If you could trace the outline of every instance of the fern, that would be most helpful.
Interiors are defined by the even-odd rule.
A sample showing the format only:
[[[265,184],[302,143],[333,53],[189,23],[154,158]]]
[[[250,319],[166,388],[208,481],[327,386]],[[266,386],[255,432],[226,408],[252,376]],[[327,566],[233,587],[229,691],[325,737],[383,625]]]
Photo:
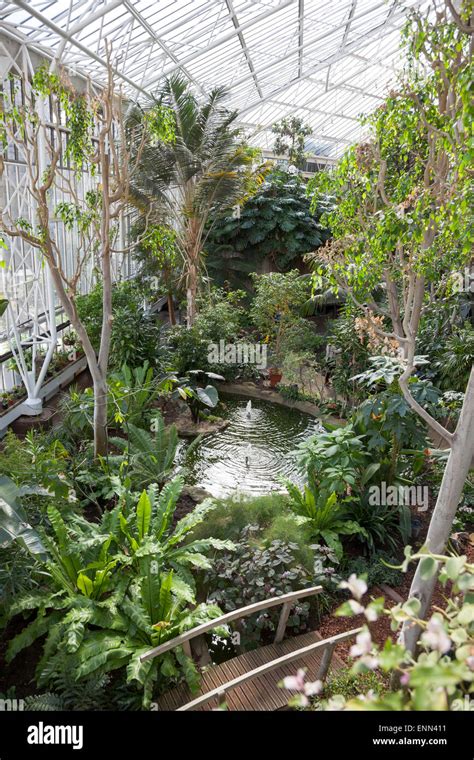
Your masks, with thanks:
[[[158,412],[155,421],[155,431],[154,435],[132,424],[128,425],[128,441],[118,438],[112,438],[111,443],[128,457],[132,480],[140,489],[154,482],[163,482],[172,470],[178,445],[178,434],[175,426],[165,427],[162,417]]]
[[[66,709],[64,698],[57,694],[50,692],[26,697],[24,701],[25,710],[30,711],[51,712],[62,711]]]

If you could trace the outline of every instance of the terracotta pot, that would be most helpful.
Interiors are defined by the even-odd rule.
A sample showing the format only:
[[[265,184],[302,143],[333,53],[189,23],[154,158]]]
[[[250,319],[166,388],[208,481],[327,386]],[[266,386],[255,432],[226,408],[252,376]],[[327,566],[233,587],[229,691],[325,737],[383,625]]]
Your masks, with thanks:
[[[269,375],[270,385],[271,387],[275,387],[280,382],[282,378],[282,374],[279,368],[269,368]]]

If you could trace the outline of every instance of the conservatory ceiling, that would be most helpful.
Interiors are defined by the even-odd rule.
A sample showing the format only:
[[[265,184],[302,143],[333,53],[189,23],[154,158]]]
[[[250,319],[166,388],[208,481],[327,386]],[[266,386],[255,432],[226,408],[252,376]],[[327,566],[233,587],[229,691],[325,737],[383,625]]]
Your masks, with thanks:
[[[336,157],[362,135],[357,116],[375,109],[400,68],[400,31],[409,7],[433,7],[434,1],[397,0],[16,0],[12,2],[0,2],[0,17],[4,31],[18,38],[26,37],[29,44],[46,53],[52,53],[68,65],[99,80],[104,77],[105,41],[112,43],[115,69],[129,92],[145,96],[157,90],[163,76],[180,71],[200,94],[204,94],[217,85],[226,85],[229,91],[228,105],[240,111],[240,121],[247,129],[253,143],[269,149],[272,145],[271,124],[285,116],[297,115],[312,127],[313,134],[307,147],[316,154]]]

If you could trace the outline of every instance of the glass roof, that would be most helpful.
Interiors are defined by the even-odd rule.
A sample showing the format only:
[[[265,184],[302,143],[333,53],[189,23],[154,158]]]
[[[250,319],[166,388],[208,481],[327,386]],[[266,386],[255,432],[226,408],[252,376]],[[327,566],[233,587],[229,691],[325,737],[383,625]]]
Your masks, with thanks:
[[[0,18],[3,28],[45,51],[59,56],[64,63],[92,76],[99,81],[104,77],[105,42],[111,43],[115,68],[128,91],[146,95],[158,89],[162,76],[181,70],[199,93],[204,94],[217,85],[224,85],[229,89],[228,106],[239,110],[241,123],[247,128],[252,143],[271,150],[274,138],[270,130],[272,124],[285,116],[299,116],[313,129],[308,148],[316,154],[338,157],[349,144],[359,140],[363,133],[356,117],[375,109],[400,68],[400,31],[410,7],[434,7],[432,0],[313,0],[16,0],[12,2],[0,2]]]

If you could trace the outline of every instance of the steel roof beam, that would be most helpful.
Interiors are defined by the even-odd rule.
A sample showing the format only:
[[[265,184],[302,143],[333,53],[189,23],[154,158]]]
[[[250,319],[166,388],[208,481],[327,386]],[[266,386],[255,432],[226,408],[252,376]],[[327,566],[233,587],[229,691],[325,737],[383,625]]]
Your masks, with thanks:
[[[296,77],[268,94],[266,100],[271,99],[314,74],[339,60],[344,57],[353,50],[356,50],[363,46],[368,38],[375,36],[380,37],[386,27],[384,22],[368,32],[357,40],[346,45],[344,49],[341,49],[324,60],[309,68],[306,72],[303,77]],[[251,104],[240,111],[241,114],[246,113],[261,105],[265,100]],[[238,83],[232,85],[231,90],[244,82],[248,79],[245,78]]]
[[[303,71],[303,60],[304,38],[304,0],[299,0],[298,7],[298,44],[299,48],[298,67],[298,74],[301,78]]]
[[[24,0],[12,0],[16,5],[38,20],[46,27],[56,34],[60,39],[64,39],[92,59],[96,61],[107,69],[107,64],[104,59],[74,38],[71,34],[66,32],[38,11],[32,7],[29,3]],[[114,73],[137,91],[148,97],[148,91],[143,88],[114,67],[111,67]]]
[[[208,53],[236,36],[237,32],[243,32],[276,13],[282,10],[295,2],[295,0],[285,0],[276,6],[270,9],[242,24],[237,28],[212,42],[205,49],[198,50],[181,60],[181,65],[186,65],[192,62],[201,56]],[[176,65],[165,70],[158,76],[146,81],[146,85],[149,87],[157,82],[164,76],[174,73],[179,67]]]
[[[341,43],[340,48],[344,48],[346,44],[352,21],[356,8],[358,0],[352,0],[351,8],[350,9],[348,18]],[[329,86],[329,80],[331,68],[331,64],[328,68],[326,79],[326,91]]]
[[[268,99],[267,102],[286,107],[290,107],[295,110],[304,110],[309,113],[313,113],[319,115],[326,116],[332,118],[339,118],[348,120],[358,122],[358,117],[351,116],[336,112],[332,112],[316,108],[313,108],[305,105],[286,103],[287,102],[272,99]]]
[[[237,17],[233,5],[232,0],[225,0],[226,5],[232,20],[235,29],[248,66],[252,74],[255,85],[259,95],[263,100],[263,95],[256,75],[252,60],[245,42],[242,31],[240,31]]]
[[[177,68],[183,72],[189,81],[191,81],[204,96],[206,93],[204,89],[201,85],[190,73],[182,62],[180,62],[174,53],[162,39],[155,33],[153,29],[137,10],[129,0],[122,0],[124,6],[145,30],[149,36],[166,54],[175,64]]]
[[[385,30],[385,20],[382,23],[372,29],[370,29],[353,42],[351,42],[343,48],[338,50],[330,56],[316,65],[316,69],[325,68],[331,63],[335,63],[353,49],[358,50],[366,40],[371,38],[375,34],[379,37],[381,32]],[[261,72],[274,70],[275,66],[287,64],[290,57],[299,54],[299,45],[293,48],[286,54],[275,61],[271,61],[256,71],[261,84]],[[304,44],[304,51],[308,50],[327,38],[328,32],[325,33]],[[230,85],[231,90],[247,82],[251,77],[245,76]],[[331,34],[345,27],[345,23],[331,29]],[[365,10],[357,16],[354,16],[353,21],[366,15],[369,11]],[[369,10],[373,10],[385,5],[385,0],[382,2]],[[315,70],[314,66],[300,79],[304,79],[307,75]],[[397,17],[404,17],[405,13],[402,9]],[[292,81],[297,81],[298,77]]]

